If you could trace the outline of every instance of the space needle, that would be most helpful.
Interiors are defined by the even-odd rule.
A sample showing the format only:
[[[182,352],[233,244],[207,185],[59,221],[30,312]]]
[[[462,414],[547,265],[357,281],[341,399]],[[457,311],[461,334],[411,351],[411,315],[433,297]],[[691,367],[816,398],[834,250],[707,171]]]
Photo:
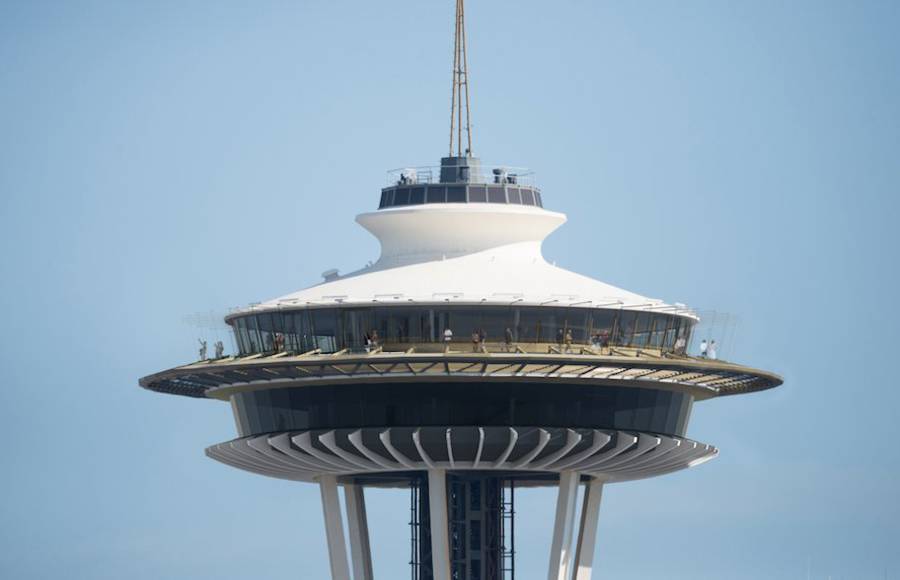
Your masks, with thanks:
[[[544,208],[546,200],[529,170],[482,162],[473,152],[463,0],[457,0],[448,155],[435,167],[408,167],[392,171],[375,210],[358,215],[356,221],[380,241],[379,260],[349,274],[327,270],[322,281],[305,289],[230,313],[225,320],[234,333],[238,353],[200,360],[141,378],[140,386],[154,391],[229,403],[235,419],[237,438],[207,447],[206,454],[217,461],[256,474],[319,485],[332,579],[373,580],[365,500],[366,487],[405,489],[410,498],[410,573],[413,580],[514,580],[516,489],[542,486],[556,489],[556,507],[547,559],[547,580],[590,580],[593,567],[602,492],[605,485],[663,475],[707,462],[718,454],[716,447],[686,437],[694,404],[711,398],[749,393],[779,386],[783,380],[773,373],[687,352],[699,316],[684,305],[648,298],[555,266],[542,256],[542,241],[566,221],[566,215]]]

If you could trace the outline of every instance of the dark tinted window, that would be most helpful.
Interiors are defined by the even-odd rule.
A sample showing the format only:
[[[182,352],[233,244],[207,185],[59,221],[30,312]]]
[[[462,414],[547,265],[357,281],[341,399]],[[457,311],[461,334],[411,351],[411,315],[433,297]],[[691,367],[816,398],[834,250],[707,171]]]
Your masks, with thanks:
[[[522,199],[521,194],[519,188],[509,188],[507,193],[509,199],[509,203],[514,204],[522,204]]]
[[[487,197],[486,190],[484,186],[469,186],[469,202],[487,202]]]
[[[480,426],[488,427],[533,425],[542,427],[632,430],[680,436],[684,433],[693,397],[685,393],[641,387],[562,384],[485,382],[481,383],[379,383],[342,385],[338,390],[332,386],[310,386],[239,392],[234,397],[240,436],[288,430],[379,427]]]
[[[412,188],[410,195],[410,204],[420,204],[424,203],[425,197],[425,188],[423,187]]]
[[[446,200],[446,187],[427,187],[427,203],[444,203]]]
[[[526,189],[522,191],[522,203],[525,205],[535,205],[535,202],[533,192]]]
[[[491,203],[499,203],[503,204],[507,203],[506,198],[505,192],[503,186],[488,186],[488,201]]]
[[[535,201],[536,201],[536,205],[540,207],[543,207],[541,195],[539,191],[534,191]]]
[[[393,206],[409,205],[409,195],[410,193],[408,188],[399,188],[395,190],[394,197],[394,201]]]
[[[462,203],[466,202],[466,187],[462,186],[453,186],[446,189],[448,190],[447,197],[447,203]]]

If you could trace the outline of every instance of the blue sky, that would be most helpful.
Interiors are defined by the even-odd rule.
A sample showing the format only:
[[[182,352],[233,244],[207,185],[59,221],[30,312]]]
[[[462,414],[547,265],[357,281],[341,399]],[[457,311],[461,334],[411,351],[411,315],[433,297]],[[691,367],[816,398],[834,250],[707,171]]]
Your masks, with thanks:
[[[0,339],[0,434],[6,442],[0,488],[0,574],[4,578],[136,579],[326,578],[327,565],[318,489],[234,471],[203,457],[203,447],[235,436],[229,409],[224,404],[157,395],[137,388],[138,377],[192,359],[198,331],[183,318],[273,297],[315,283],[326,268],[353,269],[376,257],[377,243],[352,222],[355,214],[375,208],[387,168],[436,163],[447,145],[453,2],[7,2],[0,3],[0,295],[5,331]],[[570,222],[545,243],[545,255],[558,264],[646,295],[740,316],[733,359],[784,374],[787,383],[779,390],[696,405],[689,436],[719,446],[721,457],[694,470],[606,489],[599,533],[599,577],[623,579],[774,579],[813,578],[900,578],[897,424],[900,394],[894,372],[900,163],[900,4],[889,1],[488,2],[472,0],[467,7],[476,155],[537,170],[546,206],[569,214]],[[403,579],[407,573],[406,495],[379,491],[369,496],[378,577]],[[544,578],[554,495],[546,490],[523,493],[519,506],[520,580]]]

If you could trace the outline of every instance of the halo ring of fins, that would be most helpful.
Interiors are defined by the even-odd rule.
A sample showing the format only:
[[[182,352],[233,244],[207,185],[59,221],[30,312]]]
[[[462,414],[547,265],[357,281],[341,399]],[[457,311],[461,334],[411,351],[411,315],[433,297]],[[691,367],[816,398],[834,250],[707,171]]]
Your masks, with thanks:
[[[217,461],[250,472],[287,480],[310,481],[321,475],[351,476],[398,473],[431,469],[548,473],[573,471],[612,481],[625,481],[657,476],[697,465],[718,456],[718,448],[684,438],[647,433],[604,430],[527,427],[425,427],[421,428],[377,428],[284,432],[239,438],[206,448],[206,454]]]

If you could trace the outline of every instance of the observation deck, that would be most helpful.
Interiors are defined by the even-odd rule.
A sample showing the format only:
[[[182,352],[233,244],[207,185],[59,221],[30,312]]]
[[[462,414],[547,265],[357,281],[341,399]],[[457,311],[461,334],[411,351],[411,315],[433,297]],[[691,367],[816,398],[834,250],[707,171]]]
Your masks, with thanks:
[[[471,157],[450,157],[442,159],[441,166],[424,166],[395,169],[388,172],[388,184],[382,191],[379,209],[393,207],[443,203],[492,203],[543,207],[540,189],[535,186],[534,172],[527,169],[498,165],[483,166],[479,159]]]
[[[476,353],[464,343],[456,342],[447,352],[434,343],[395,343],[378,346],[369,351],[347,348],[329,354],[317,349],[305,353],[267,352],[198,361],[140,378],[140,386],[153,391],[195,397],[226,400],[235,393],[266,387],[382,381],[456,380],[546,380],[551,382],[601,385],[624,384],[631,386],[650,385],[678,392],[690,393],[695,400],[766,390],[780,385],[783,379],[776,374],[724,361],[685,355],[657,348],[640,348],[612,345],[607,347],[545,343],[485,343]]]

